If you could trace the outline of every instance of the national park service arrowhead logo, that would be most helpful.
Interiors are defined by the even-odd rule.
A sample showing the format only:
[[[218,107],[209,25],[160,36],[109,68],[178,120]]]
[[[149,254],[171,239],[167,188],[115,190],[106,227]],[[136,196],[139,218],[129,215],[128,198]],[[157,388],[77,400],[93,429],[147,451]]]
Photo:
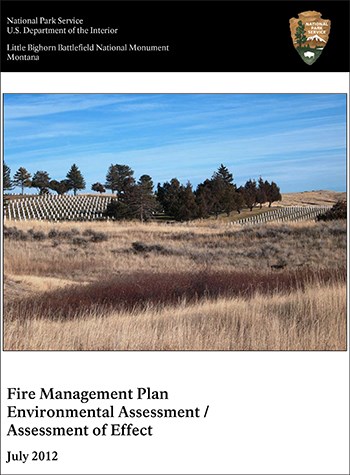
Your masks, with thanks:
[[[298,18],[291,18],[289,21],[292,39],[294,46],[305,63],[312,65],[320,56],[328,41],[329,37],[331,24],[330,20],[322,19],[322,14],[315,11],[306,11],[299,14]]]

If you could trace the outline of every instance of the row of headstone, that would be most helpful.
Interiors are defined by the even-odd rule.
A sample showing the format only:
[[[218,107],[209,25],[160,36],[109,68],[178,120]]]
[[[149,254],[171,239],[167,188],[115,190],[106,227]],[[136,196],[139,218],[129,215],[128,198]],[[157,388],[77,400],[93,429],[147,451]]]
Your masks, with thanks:
[[[80,221],[96,219],[103,219],[103,212],[113,197],[107,196],[103,197],[85,196],[61,196],[49,195],[47,196],[41,196],[33,198],[23,197],[16,199],[10,200],[5,208],[4,218],[16,220],[32,220],[30,219],[59,221],[62,220],[75,220]]]
[[[76,220],[80,221],[98,219],[103,219],[103,212],[106,208],[108,203],[112,200],[112,196],[98,196],[44,195],[42,196],[22,197],[10,200],[5,209],[4,218],[16,220],[32,220],[30,219],[61,221],[67,220],[72,221]],[[229,224],[247,225],[262,224],[269,222],[277,222],[311,220],[315,220],[318,215],[323,213],[329,209],[329,207],[289,207],[272,209],[254,216],[240,219]]]
[[[246,225],[251,225],[262,224],[270,222],[293,222],[309,220],[315,220],[317,216],[325,212],[331,208],[329,207],[314,207],[311,206],[307,207],[293,207],[277,208],[274,210],[269,211],[253,216],[237,220],[238,221],[231,222],[231,224]]]

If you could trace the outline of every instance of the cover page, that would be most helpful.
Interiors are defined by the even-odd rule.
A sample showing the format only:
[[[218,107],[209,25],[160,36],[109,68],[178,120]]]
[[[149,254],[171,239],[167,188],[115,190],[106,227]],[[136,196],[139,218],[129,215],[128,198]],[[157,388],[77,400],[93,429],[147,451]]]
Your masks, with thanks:
[[[3,0],[1,4],[1,150],[2,154],[1,289],[1,472],[7,475],[70,474],[349,474],[349,416],[347,162],[349,155],[349,1],[225,0],[73,0]]]

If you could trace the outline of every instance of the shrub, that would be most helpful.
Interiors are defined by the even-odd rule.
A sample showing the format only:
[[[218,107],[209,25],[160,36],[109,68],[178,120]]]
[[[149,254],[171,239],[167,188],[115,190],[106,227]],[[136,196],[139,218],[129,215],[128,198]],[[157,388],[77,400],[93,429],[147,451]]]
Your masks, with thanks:
[[[326,221],[344,219],[348,218],[347,217],[347,204],[345,200],[343,201],[339,201],[329,210],[322,214],[317,217],[317,220]]]
[[[28,232],[29,236],[30,235],[32,239],[40,241],[44,240],[47,237],[45,233],[41,231],[36,231],[32,229],[28,230]]]
[[[50,239],[59,237],[59,232],[57,230],[53,229],[51,230],[50,230],[48,234],[48,238],[50,238]]]
[[[24,231],[18,229],[15,227],[9,227],[4,226],[3,232],[4,238],[12,239],[16,240],[20,240],[24,241],[28,239],[28,237],[27,233],[23,232]]]
[[[72,239],[80,234],[79,230],[75,229],[77,228],[72,228],[71,230],[65,231],[59,231],[55,229],[51,229],[48,234],[48,238],[53,239]]]
[[[30,298],[19,299],[8,304],[8,310],[15,306],[16,313],[30,317],[61,318],[65,319],[82,316],[87,310],[102,306],[111,309],[126,309],[145,308],[151,305],[176,304],[183,301],[190,302],[196,302],[203,299],[213,299],[224,296],[232,297],[239,296],[247,298],[258,293],[273,295],[276,291],[287,293],[294,289],[301,289],[314,281],[321,283],[346,282],[346,269],[336,271],[326,270],[315,272],[305,270],[296,272],[283,271],[267,273],[233,272],[220,272],[182,273],[178,272],[158,274],[144,272],[121,276],[104,281],[95,282],[85,286],[74,286],[44,293]]]
[[[172,251],[167,249],[163,246],[158,244],[152,245],[148,245],[141,242],[133,242],[132,244],[132,248],[135,252],[142,253],[154,252],[166,255],[174,254],[173,253]]]
[[[97,232],[91,229],[88,229],[83,232],[83,236],[90,236],[90,241],[93,242],[100,242],[107,241],[109,238],[107,234],[103,232]]]
[[[79,236],[72,238],[72,244],[76,245],[85,246],[87,245],[89,241],[83,237]]]
[[[145,244],[140,242],[133,242],[132,244],[132,248],[134,251],[142,253],[143,252],[148,252],[150,247]]]

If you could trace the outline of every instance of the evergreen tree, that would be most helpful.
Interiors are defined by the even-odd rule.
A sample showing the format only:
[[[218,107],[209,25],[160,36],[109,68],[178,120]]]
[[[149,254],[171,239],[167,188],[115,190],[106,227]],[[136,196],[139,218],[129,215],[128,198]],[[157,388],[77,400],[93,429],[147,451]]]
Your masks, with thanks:
[[[210,215],[211,211],[211,207],[210,198],[207,193],[207,189],[208,183],[211,181],[207,179],[203,183],[198,185],[195,193],[195,197],[196,201],[198,217],[201,218],[208,218]]]
[[[249,208],[251,212],[257,201],[257,185],[255,180],[254,180],[249,179],[245,184],[243,190],[243,194],[244,200],[248,208]]]
[[[16,186],[20,186],[21,188],[21,193],[23,196],[24,192],[24,188],[26,187],[30,187],[31,185],[31,175],[24,167],[20,167],[15,174],[13,178],[13,184]]]
[[[37,171],[33,176],[31,183],[31,187],[37,188],[39,192],[40,195],[49,193],[48,192],[48,190],[50,182],[50,178],[49,174],[45,171]]]
[[[237,189],[235,197],[234,209],[240,214],[242,209],[245,205],[245,203],[244,196],[242,190],[241,192],[242,188],[241,186],[239,189]]]
[[[179,203],[178,199],[181,186],[179,181],[177,178],[173,178],[170,182],[165,182],[162,186],[158,182],[156,195],[158,201],[162,207],[166,215],[173,216],[177,216]]]
[[[112,193],[113,194],[117,189],[117,170],[116,165],[111,164],[107,172],[105,186],[106,189],[110,189]]]
[[[199,217],[203,218],[207,218],[213,213],[214,205],[213,199],[215,198],[215,194],[213,192],[212,187],[213,189],[213,184],[212,180],[207,179],[202,183],[198,184],[195,194]]]
[[[267,191],[266,182],[263,181],[262,177],[259,177],[258,184],[256,199],[257,203],[260,205],[260,209],[261,209],[263,204],[266,203],[267,199]]]
[[[217,218],[219,212],[220,213],[224,212],[229,216],[231,212],[235,209],[237,197],[236,194],[236,187],[233,182],[233,174],[229,172],[228,168],[221,164],[218,170],[213,174],[212,179],[213,183],[212,192],[216,195],[215,200],[215,213]]]
[[[71,188],[70,189],[70,184],[68,180],[63,180],[59,181],[55,180],[51,180],[49,183],[49,188],[54,191],[59,195],[62,195],[68,192]]]
[[[191,183],[187,182],[186,186],[181,185],[179,192],[178,200],[177,213],[174,218],[179,221],[187,221],[196,218],[198,213],[195,195],[193,191]]]
[[[132,213],[129,206],[126,204],[122,202],[115,199],[112,199],[107,205],[107,207],[103,214],[107,217],[114,218],[112,219],[120,220],[131,219],[132,217]]]
[[[207,189],[209,196],[209,200],[212,213],[214,213],[216,218],[222,213],[230,206],[226,199],[230,200],[230,194],[228,190],[224,181],[219,178],[219,179],[212,178],[210,185]]]
[[[11,171],[9,167],[4,163],[3,166],[3,189],[4,191],[8,191],[13,189],[13,184],[11,180]]]
[[[99,193],[103,193],[107,190],[105,188],[101,183],[97,182],[93,184],[91,188],[93,192],[94,191],[99,192]]]
[[[133,215],[138,218],[142,222],[148,220],[152,217],[152,213],[157,209],[157,203],[156,198],[153,191],[153,183],[152,178],[148,175],[142,175],[136,185],[130,188],[129,196],[128,201],[132,209]]]
[[[222,163],[219,168],[212,176],[210,180],[206,180],[202,183],[198,185],[196,192],[196,198],[199,216],[206,217],[211,214],[214,214],[218,218],[219,214],[224,212],[229,216],[230,213],[239,206],[237,192],[236,187],[233,182],[233,176],[225,166]]]
[[[235,210],[239,212],[241,208],[243,203],[243,199],[241,195],[239,194],[234,186],[230,185],[224,191],[222,197],[223,211],[227,214],[225,215],[230,216],[230,213]]]
[[[112,193],[117,192],[118,201],[123,199],[123,195],[127,194],[131,187],[135,184],[135,180],[133,177],[134,172],[129,166],[117,164],[113,165],[113,163],[109,168],[106,176],[106,180],[105,187],[111,190]]]
[[[69,188],[69,189],[73,189],[74,195],[76,195],[78,189],[85,189],[86,184],[82,174],[76,165],[77,164],[73,164],[66,176]]]
[[[298,26],[296,29],[295,38],[298,45],[300,47],[307,41],[307,37],[305,35],[305,26],[300,19],[298,22]]]
[[[271,207],[272,202],[281,201],[282,199],[281,192],[280,194],[280,189],[275,182],[272,181],[270,185],[266,180],[265,183],[267,200],[269,204],[269,207]]]
[[[233,182],[233,174],[230,173],[227,167],[222,164],[221,164],[217,171],[215,172],[214,173],[212,177],[213,180],[220,180],[227,185],[232,184]]]
[[[157,199],[161,205],[166,215],[168,215],[179,221],[185,221],[197,217],[197,206],[195,196],[192,189],[192,185],[188,182],[186,186],[180,184],[179,180],[174,178],[169,182],[165,182],[162,187],[159,183],[157,189]]]
[[[137,183],[134,183],[133,180],[126,186],[118,199],[114,199],[109,203],[105,212],[105,215],[113,218],[119,220],[131,219],[136,218],[142,222],[151,218],[153,212],[157,209],[158,205],[153,190],[153,185],[152,178],[148,175],[142,175]]]

